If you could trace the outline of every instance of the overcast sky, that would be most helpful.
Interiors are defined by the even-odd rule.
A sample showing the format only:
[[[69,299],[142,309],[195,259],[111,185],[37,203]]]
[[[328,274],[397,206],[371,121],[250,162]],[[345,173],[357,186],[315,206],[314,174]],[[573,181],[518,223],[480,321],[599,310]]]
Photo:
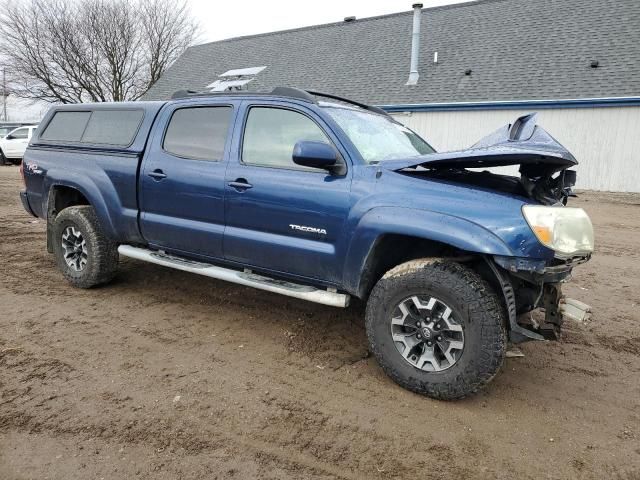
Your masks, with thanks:
[[[200,22],[203,30],[200,43],[247,35],[340,21],[347,16],[354,16],[361,18],[411,10],[411,5],[418,2],[410,0],[253,0],[224,1],[220,0],[187,0],[191,7],[192,12]],[[454,3],[460,3],[466,0],[422,0],[424,8]]]

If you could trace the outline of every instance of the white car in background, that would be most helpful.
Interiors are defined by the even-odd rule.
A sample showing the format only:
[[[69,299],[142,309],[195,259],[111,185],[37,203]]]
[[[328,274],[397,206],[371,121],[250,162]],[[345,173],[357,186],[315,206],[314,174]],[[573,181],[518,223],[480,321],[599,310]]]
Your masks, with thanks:
[[[24,154],[37,125],[28,125],[19,127],[11,131],[10,133],[0,140],[0,163],[5,163],[8,161],[15,164],[19,164]]]

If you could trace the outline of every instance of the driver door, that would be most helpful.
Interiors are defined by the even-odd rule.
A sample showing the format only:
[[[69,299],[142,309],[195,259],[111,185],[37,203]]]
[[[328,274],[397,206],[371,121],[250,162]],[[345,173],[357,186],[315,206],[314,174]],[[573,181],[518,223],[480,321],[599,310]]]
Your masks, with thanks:
[[[343,258],[343,227],[351,205],[351,168],[343,175],[334,175],[325,170],[302,167],[293,163],[292,154],[295,143],[302,140],[322,141],[332,145],[346,158],[331,131],[315,113],[298,105],[264,102],[256,105],[245,101],[240,113],[242,120],[242,133],[235,143],[233,155],[226,173],[224,255],[226,260],[290,275],[321,280],[332,284],[341,282]]]

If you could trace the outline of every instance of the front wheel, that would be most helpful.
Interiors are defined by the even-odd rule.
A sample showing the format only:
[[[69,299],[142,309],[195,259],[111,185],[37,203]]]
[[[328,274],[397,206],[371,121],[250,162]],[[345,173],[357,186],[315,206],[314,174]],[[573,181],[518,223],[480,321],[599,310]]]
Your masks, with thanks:
[[[116,272],[118,261],[117,245],[110,240],[103,232],[100,226],[94,209],[90,206],[74,206],[63,209],[56,217],[53,226],[53,249],[57,264],[64,276],[72,285],[82,288],[88,288],[111,281]]]
[[[495,293],[487,283],[474,271],[456,262],[438,259],[421,259],[402,264],[387,272],[375,286],[368,301],[366,313],[366,328],[371,350],[384,371],[400,385],[415,392],[439,399],[448,400],[462,398],[473,393],[486,384],[497,374],[505,358],[506,340],[504,311]]]

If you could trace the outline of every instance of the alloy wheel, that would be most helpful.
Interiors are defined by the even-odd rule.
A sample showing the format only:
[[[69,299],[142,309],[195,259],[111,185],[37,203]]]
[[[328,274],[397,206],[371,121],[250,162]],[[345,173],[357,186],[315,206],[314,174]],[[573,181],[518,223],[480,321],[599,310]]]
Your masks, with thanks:
[[[65,227],[62,237],[62,244],[64,260],[69,267],[75,271],[78,272],[82,271],[86,266],[88,258],[88,252],[85,239],[79,229],[72,226]]]
[[[391,335],[398,351],[407,362],[420,370],[436,372],[446,370],[455,364],[462,355],[464,347],[464,333],[462,325],[455,319],[452,309],[444,302],[435,297],[414,295],[403,300],[394,308],[391,320]]]

